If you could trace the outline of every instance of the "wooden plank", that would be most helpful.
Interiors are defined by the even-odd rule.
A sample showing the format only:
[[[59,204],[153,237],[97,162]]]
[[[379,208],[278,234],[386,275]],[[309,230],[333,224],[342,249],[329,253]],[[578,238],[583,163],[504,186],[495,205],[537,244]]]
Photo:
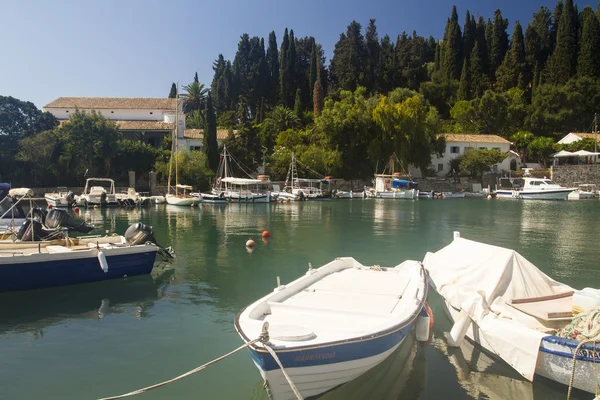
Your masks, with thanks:
[[[570,312],[550,312],[547,314],[549,319],[562,318],[571,318],[573,317],[573,313],[572,311]]]
[[[571,291],[563,293],[546,296],[534,297],[529,298],[513,299],[510,304],[517,304],[537,302],[552,300],[568,297],[572,296],[574,293],[574,291]]]

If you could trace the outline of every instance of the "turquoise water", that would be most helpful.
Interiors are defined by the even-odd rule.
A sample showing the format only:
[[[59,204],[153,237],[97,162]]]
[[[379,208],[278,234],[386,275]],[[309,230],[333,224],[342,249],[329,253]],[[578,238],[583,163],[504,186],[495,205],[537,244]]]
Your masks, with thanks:
[[[233,319],[242,308],[275,288],[277,275],[284,284],[304,273],[310,263],[316,268],[339,256],[351,256],[363,263],[393,266],[407,259],[422,259],[427,251],[435,251],[452,241],[452,231],[459,230],[462,236],[515,249],[554,278],[578,288],[600,285],[597,263],[600,235],[597,220],[600,203],[595,201],[567,202],[530,202],[470,199],[412,201],[356,200],[260,205],[203,206],[193,209],[164,206],[139,210],[88,210],[81,216],[106,230],[122,232],[129,224],[139,221],[154,226],[158,242],[175,247],[178,258],[174,264],[155,270],[152,275],[117,281],[0,295],[0,399],[91,399],[125,393],[178,375],[238,347],[242,343],[233,328]],[[534,384],[524,382],[509,367],[468,346],[447,350],[441,337],[451,326],[439,308],[439,297],[429,296],[436,318],[434,341],[424,346],[412,341],[372,372],[326,395],[325,399],[464,399],[475,398],[564,399],[567,388],[539,378]],[[143,399],[266,399],[260,375],[244,350],[217,365],[174,384],[137,397]],[[258,242],[252,254],[244,248],[249,237]],[[266,228],[273,234],[264,244],[259,235]],[[589,394],[578,394],[579,398],[591,399]]]

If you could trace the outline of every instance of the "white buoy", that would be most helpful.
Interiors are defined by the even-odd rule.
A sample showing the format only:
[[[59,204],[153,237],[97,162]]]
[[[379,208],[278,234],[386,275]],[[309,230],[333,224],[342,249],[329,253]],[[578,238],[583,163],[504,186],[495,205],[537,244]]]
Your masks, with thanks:
[[[448,346],[453,347],[459,347],[463,340],[471,323],[471,319],[469,315],[463,310],[461,310],[459,315],[450,332],[446,334],[446,338],[448,343]]]
[[[416,338],[418,341],[425,342],[429,340],[430,317],[424,308],[419,315],[416,322]]]
[[[98,254],[97,256],[101,267],[104,272],[107,273],[108,271],[108,263],[106,257],[102,251],[100,250],[98,250]]]
[[[453,239],[461,238],[460,237],[460,232],[458,231],[454,231],[453,234]]]

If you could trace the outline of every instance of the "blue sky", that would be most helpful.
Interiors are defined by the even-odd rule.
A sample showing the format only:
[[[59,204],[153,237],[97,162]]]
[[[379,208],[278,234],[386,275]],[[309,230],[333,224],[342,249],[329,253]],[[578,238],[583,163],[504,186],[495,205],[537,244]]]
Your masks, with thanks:
[[[235,0],[205,1],[108,0],[95,2],[78,0],[36,1],[25,0],[11,1],[0,2],[2,53],[0,68],[0,94],[34,102],[40,108],[55,98],[66,96],[165,97],[168,93],[172,81],[178,81],[181,85],[189,83],[197,70],[201,82],[209,86],[212,79],[212,63],[220,53],[233,60],[240,35],[245,32],[266,38],[271,30],[276,30],[279,45],[285,27],[293,28],[297,37],[312,35],[323,45],[329,60],[339,35],[354,18],[366,27],[370,18],[376,18],[380,37],[387,33],[394,38],[403,31],[441,38],[453,4],[457,4],[461,26],[467,9],[477,16],[492,17],[495,8],[500,8],[511,24],[518,19],[525,27],[534,12],[543,4],[553,10],[557,1],[505,0],[463,0],[459,2],[439,0],[387,0],[383,1],[329,0]],[[597,6],[592,2],[578,2],[580,11],[586,5]]]

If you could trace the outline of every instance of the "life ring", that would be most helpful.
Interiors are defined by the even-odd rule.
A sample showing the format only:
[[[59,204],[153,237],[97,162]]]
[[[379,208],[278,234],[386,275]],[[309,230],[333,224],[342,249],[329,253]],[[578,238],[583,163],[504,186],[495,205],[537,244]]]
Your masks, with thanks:
[[[216,181],[217,185],[220,185],[221,183],[221,177],[218,177]]]

